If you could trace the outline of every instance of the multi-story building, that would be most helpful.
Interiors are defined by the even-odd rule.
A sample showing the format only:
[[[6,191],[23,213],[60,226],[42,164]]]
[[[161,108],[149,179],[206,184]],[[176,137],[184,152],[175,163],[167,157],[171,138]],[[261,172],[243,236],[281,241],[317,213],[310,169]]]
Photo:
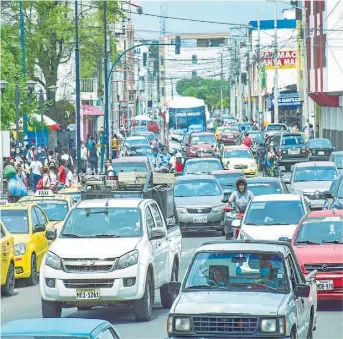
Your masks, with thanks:
[[[306,44],[307,48],[308,88],[310,98],[315,102],[315,113],[313,117],[315,126],[318,131],[320,136],[330,138],[337,150],[343,150],[343,83],[342,79],[343,75],[343,51],[341,43],[343,38],[343,32],[342,28],[343,22],[343,2],[327,0],[319,1],[309,0],[311,1],[304,1],[306,10],[307,22],[307,39]]]
[[[176,85],[179,80],[186,78],[199,77],[217,79],[228,79],[229,69],[229,59],[228,40],[230,36],[228,33],[205,33],[201,34],[181,34],[181,51],[179,55],[175,55],[175,46],[160,46],[160,80],[161,78],[160,88],[161,106],[165,105],[172,98],[177,95],[176,89]],[[167,43],[175,43],[175,35],[167,35],[161,38],[160,42]]]

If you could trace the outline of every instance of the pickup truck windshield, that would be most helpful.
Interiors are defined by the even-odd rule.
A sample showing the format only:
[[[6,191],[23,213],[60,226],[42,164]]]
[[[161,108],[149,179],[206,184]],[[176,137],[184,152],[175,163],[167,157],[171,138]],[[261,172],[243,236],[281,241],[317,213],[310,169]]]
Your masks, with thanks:
[[[120,162],[115,161],[114,163],[113,161],[113,166],[116,173],[123,172],[147,172],[147,168],[145,163],[143,162],[137,162],[125,161]]]
[[[215,180],[183,180],[175,185],[174,192],[174,197],[186,197],[207,196],[217,196],[221,195],[221,190],[218,184]]]
[[[296,240],[295,245],[317,244],[330,243],[343,243],[343,217],[328,217],[326,218],[310,219],[306,219],[299,230]]]
[[[312,167],[301,168],[297,168],[295,171],[294,178],[294,182],[318,181],[333,181],[335,177],[337,174],[336,168],[333,166],[310,166]]]
[[[27,211],[23,210],[1,210],[0,213],[0,219],[3,223],[8,231],[13,234],[28,234],[29,232],[28,214]]]
[[[253,201],[248,208],[244,222],[244,224],[249,225],[263,226],[270,225],[291,225],[298,224],[300,220],[304,214],[304,209],[303,205],[301,201],[266,201],[268,202]],[[293,213],[289,213],[290,210]]]
[[[279,254],[263,253],[234,253],[217,251],[215,252],[199,252],[196,256],[187,275],[183,286],[184,290],[201,289],[225,289],[237,291],[254,292],[258,291],[267,292],[286,293],[288,290],[287,275],[283,259]]]
[[[102,237],[119,237],[123,238],[136,237],[141,237],[142,233],[141,218],[141,214],[139,209],[131,208],[76,208],[71,211],[64,224],[64,226],[61,232],[61,237],[93,238]]]
[[[66,201],[50,200],[43,200],[39,201],[35,200],[36,203],[41,207],[48,217],[49,221],[60,221],[64,220],[68,212],[68,205]]]

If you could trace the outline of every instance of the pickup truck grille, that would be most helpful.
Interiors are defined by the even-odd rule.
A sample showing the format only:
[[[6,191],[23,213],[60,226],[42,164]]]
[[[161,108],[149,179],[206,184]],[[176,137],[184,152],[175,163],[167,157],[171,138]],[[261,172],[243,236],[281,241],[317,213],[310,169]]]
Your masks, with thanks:
[[[116,263],[116,259],[103,259],[105,260],[99,259],[62,259],[63,263],[64,271],[68,273],[92,273],[90,272],[99,273],[104,273],[112,271]]]
[[[201,213],[210,213],[212,209],[210,208],[195,208],[191,209],[187,209],[188,213],[196,214]]]
[[[113,287],[114,281],[114,279],[94,279],[90,280],[76,279],[66,279],[68,280],[63,280],[64,286],[67,288],[77,289],[78,288],[84,289],[89,288],[109,288]]]
[[[246,165],[234,165],[234,168],[237,169],[246,169],[249,167]]]
[[[247,335],[255,333],[257,329],[258,323],[258,318],[242,317],[193,317],[193,325],[195,333],[204,334],[210,334],[214,333],[223,334],[228,334]]]
[[[320,272],[336,272],[343,271],[343,264],[305,264],[304,266],[306,271],[310,271],[317,270]]]

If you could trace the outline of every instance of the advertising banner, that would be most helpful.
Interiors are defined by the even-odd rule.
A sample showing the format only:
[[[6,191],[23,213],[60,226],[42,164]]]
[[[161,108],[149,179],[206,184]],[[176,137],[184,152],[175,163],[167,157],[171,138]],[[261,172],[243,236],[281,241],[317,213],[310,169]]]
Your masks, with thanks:
[[[296,51],[279,51],[278,54],[278,69],[296,68],[296,65],[297,55]],[[266,52],[261,52],[261,56],[262,62],[266,69],[274,69],[274,52],[272,51],[264,51]]]

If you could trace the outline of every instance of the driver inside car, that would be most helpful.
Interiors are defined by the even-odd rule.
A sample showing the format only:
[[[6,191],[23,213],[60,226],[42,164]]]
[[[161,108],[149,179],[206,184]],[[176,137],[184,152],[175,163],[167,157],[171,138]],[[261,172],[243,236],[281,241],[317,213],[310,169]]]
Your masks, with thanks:
[[[278,287],[276,281],[276,280],[273,275],[274,271],[270,258],[261,258],[260,265],[260,271],[261,277],[253,282],[257,284],[265,285],[272,288],[276,288]]]

